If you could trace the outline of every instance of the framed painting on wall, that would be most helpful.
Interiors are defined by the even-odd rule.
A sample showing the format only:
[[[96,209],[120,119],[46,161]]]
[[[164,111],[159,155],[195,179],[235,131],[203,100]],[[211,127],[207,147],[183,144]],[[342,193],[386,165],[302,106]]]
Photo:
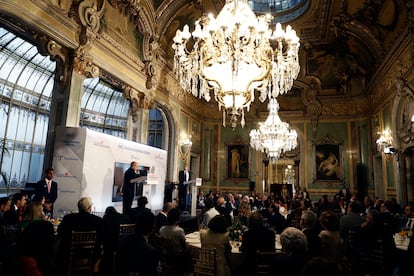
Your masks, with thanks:
[[[343,178],[342,150],[342,143],[332,138],[331,136],[327,135],[327,136],[318,141],[314,142],[314,162],[315,166],[314,174],[314,178],[316,182],[324,182],[331,183],[342,182]]]
[[[249,145],[240,144],[227,145],[227,178],[249,178]]]

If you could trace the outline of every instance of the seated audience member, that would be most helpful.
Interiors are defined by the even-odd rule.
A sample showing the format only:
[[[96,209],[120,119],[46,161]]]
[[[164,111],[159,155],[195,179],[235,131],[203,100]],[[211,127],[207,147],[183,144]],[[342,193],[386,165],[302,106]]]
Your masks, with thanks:
[[[252,210],[250,202],[249,196],[245,195],[246,196],[243,196],[239,206],[239,208],[237,212],[238,213],[238,217],[242,224],[247,226],[248,224],[248,219],[251,214],[252,214]]]
[[[158,234],[161,227],[168,224],[168,214],[170,210],[174,208],[174,204],[171,202],[166,202],[163,206],[163,208],[161,212],[155,217],[155,229],[154,233],[156,233]]]
[[[210,198],[206,198],[205,201],[205,212],[204,212],[202,221],[200,225],[201,228],[207,228],[207,226],[210,220],[217,215],[219,215],[220,214],[214,206],[214,201]]]
[[[141,276],[154,276],[158,275],[157,269],[159,258],[156,250],[148,241],[149,236],[153,233],[155,224],[155,217],[153,213],[149,212],[145,212],[137,218],[135,231],[135,235],[129,237],[129,238],[120,241],[117,259],[117,275],[124,276],[132,275],[130,273],[136,273]]]
[[[140,215],[144,214],[142,213],[150,212],[151,214],[151,209],[144,207],[148,204],[148,200],[147,197],[143,196],[140,196],[137,200],[137,207],[131,209],[129,215],[130,213],[130,219],[132,222],[136,222],[136,221]]]
[[[35,196],[34,194],[32,201],[30,202],[39,202],[42,206],[42,219],[47,220],[53,219],[52,218],[51,208],[47,208],[47,206],[51,206],[50,201],[49,199],[47,204],[46,199],[44,195],[40,194],[36,194]]]
[[[17,243],[16,257],[14,257],[5,275],[30,275],[36,276],[53,275],[54,267],[53,268],[54,248],[54,232],[53,225],[48,221],[37,220],[27,225],[23,233],[21,234]]]
[[[12,204],[10,208],[4,215],[4,221],[5,225],[10,226],[16,226],[22,221],[23,215],[24,210],[26,205],[26,195],[22,193],[15,193],[12,197]]]
[[[218,215],[211,219],[208,225],[208,229],[200,229],[200,233],[201,245],[202,248],[216,249],[216,271],[217,275],[224,276],[230,276],[231,274],[230,268],[227,262],[227,259],[231,251],[231,248],[229,240],[228,226],[227,219],[222,215]]]
[[[119,213],[113,206],[106,207],[105,213],[102,220],[103,224],[103,236],[102,240],[103,250],[102,261],[101,259],[99,270],[102,275],[111,275],[112,269],[113,259],[113,255],[116,251],[118,247],[118,240],[119,234],[120,224],[125,224],[130,223],[130,219],[127,215]]]
[[[320,255],[321,251],[321,246],[322,246],[320,237],[319,236],[319,230],[317,226],[317,222],[318,218],[316,213],[310,210],[308,210],[303,212],[300,223],[300,227],[302,231],[305,235],[307,239],[308,243],[308,253],[309,257],[316,257]]]
[[[185,238],[185,234],[184,229],[178,226],[179,221],[180,217],[180,208],[174,208],[168,212],[168,225],[162,226],[160,229],[159,234],[160,238],[164,241],[163,243],[165,254],[167,257],[165,261],[165,265],[164,269],[168,270],[167,274],[177,275],[181,275],[188,272],[192,272],[192,262],[191,257],[189,254]]]
[[[300,230],[294,227],[288,227],[281,233],[280,240],[282,247],[282,255],[279,255],[274,258],[271,264],[271,271],[273,271],[275,275],[284,275],[299,276],[301,271],[305,264],[308,260],[307,249],[308,243],[305,234]]]
[[[256,251],[267,252],[275,252],[275,233],[271,230],[267,229],[264,225],[262,216],[258,213],[252,213],[248,219],[248,230],[242,234],[242,242],[240,250],[243,254],[243,258],[244,262],[242,266],[242,271],[243,275],[254,275],[255,267]]]
[[[321,239],[322,246],[321,251],[321,256],[326,258],[330,261],[335,262],[340,262],[341,256],[341,252],[342,242],[340,234],[339,221],[338,215],[332,211],[323,211],[320,216],[319,219],[322,229],[319,234],[319,236]]]
[[[228,225],[231,225],[232,221],[232,218],[230,212],[232,211],[228,209],[225,206],[225,201],[224,197],[221,196],[217,198],[216,205],[215,207],[217,211],[218,211],[220,215],[222,215],[226,218]]]
[[[60,240],[58,251],[58,264],[60,269],[64,272],[68,269],[67,266],[68,255],[70,252],[70,248],[72,231],[96,231],[97,236],[94,253],[94,263],[101,257],[101,250],[103,231],[103,219],[95,215],[91,214],[92,208],[92,202],[90,198],[86,197],[82,197],[78,202],[78,213],[71,213],[64,216],[62,221],[59,225],[57,230],[58,236]]]
[[[271,228],[272,228],[277,232],[275,233],[280,234],[287,226],[287,222],[285,217],[281,214],[280,215],[279,206],[275,204],[274,204],[269,208],[271,209],[270,214],[268,220],[268,222]]]
[[[11,199],[8,197],[1,197],[0,200],[0,227],[4,226],[5,224],[4,218],[4,214],[10,210],[11,206]]]
[[[42,206],[40,202],[31,202],[25,209],[23,215],[23,217],[18,227],[22,230],[24,230],[28,225],[34,221],[40,220],[44,220],[42,218]]]

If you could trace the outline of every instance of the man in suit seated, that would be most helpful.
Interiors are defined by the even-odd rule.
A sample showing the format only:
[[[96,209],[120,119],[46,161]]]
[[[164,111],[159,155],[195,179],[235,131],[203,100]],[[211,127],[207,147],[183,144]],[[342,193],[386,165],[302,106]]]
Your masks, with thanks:
[[[140,196],[137,200],[137,207],[130,209],[130,219],[132,223],[136,223],[137,220],[142,214],[147,213],[151,213],[151,209],[144,207],[148,204],[148,200],[147,197],[143,196]]]
[[[94,255],[94,262],[98,260],[101,256],[101,250],[103,231],[103,219],[95,215],[91,214],[92,208],[92,202],[90,198],[86,197],[82,197],[78,202],[78,213],[72,213],[65,215],[57,230],[58,236],[60,238],[60,242],[58,250],[58,267],[64,271],[68,269],[66,263],[70,252],[71,236],[73,230],[78,231],[96,231],[97,235],[95,246]]]
[[[23,193],[17,192],[19,193],[15,193],[12,197],[12,203],[9,209],[4,213],[3,218],[3,224],[7,226],[11,226],[15,227],[22,221],[23,215],[24,210],[26,206],[26,195]]]

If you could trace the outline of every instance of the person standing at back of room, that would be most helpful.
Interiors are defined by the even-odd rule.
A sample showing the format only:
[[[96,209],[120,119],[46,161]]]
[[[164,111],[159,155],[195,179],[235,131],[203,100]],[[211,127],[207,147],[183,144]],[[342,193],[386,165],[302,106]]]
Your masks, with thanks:
[[[54,181],[53,182],[54,173],[54,169],[52,168],[47,168],[45,171],[45,176],[43,180],[38,181],[36,186],[35,195],[40,196],[44,196],[45,200],[51,204],[50,214],[52,218],[53,216],[53,208],[54,204],[57,199],[58,195],[58,183]]]
[[[179,207],[181,211],[185,211],[186,207],[187,196],[188,190],[188,183],[186,182],[190,181],[191,177],[191,171],[190,173],[188,164],[185,164],[183,170],[179,171],[179,180],[178,191]]]

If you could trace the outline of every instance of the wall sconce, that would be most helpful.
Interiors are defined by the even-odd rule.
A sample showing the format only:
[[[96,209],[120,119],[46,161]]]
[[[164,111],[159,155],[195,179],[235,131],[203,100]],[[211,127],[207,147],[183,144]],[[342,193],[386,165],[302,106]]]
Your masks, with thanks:
[[[182,134],[178,142],[178,149],[180,156],[182,160],[186,160],[187,157],[191,151],[192,143],[191,139],[191,135]]]
[[[379,133],[380,135],[380,136],[376,141],[378,151],[385,151],[386,148],[391,148],[393,141],[392,134],[390,130],[388,129],[385,130]]]
[[[384,153],[387,154],[394,155],[398,153],[398,150],[395,148],[391,146],[392,147],[388,147],[384,148]]]

